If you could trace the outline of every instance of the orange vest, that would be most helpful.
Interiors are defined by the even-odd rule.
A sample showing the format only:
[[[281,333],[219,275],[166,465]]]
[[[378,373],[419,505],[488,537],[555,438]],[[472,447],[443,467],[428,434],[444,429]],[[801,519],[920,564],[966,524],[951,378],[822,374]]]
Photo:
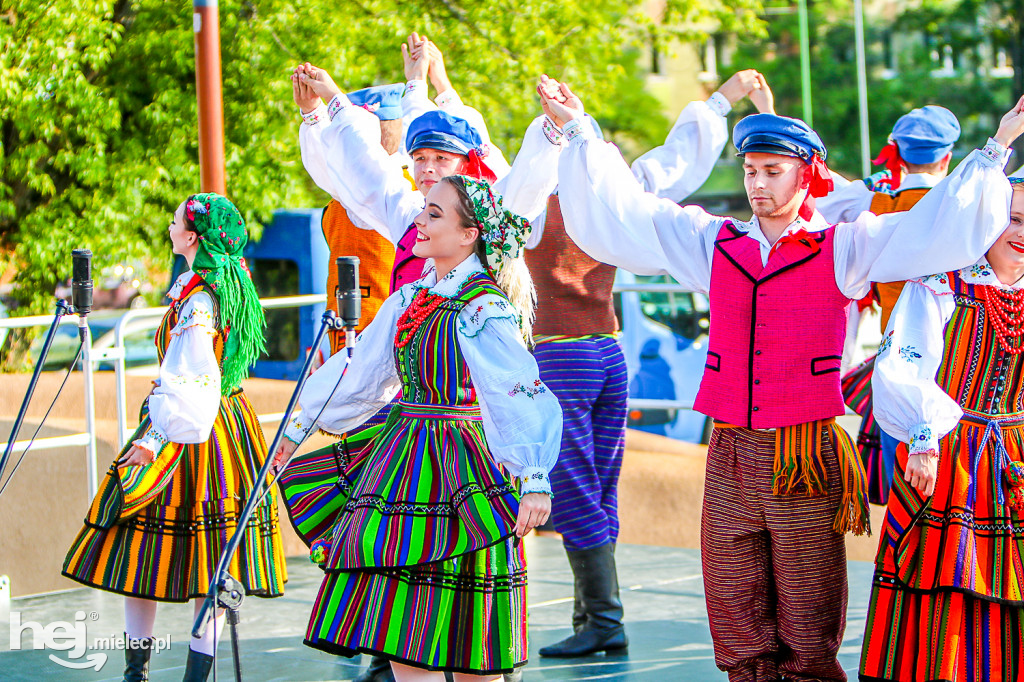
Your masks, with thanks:
[[[323,211],[322,229],[330,251],[327,281],[327,308],[337,312],[335,289],[337,285],[337,271],[334,260],[339,256],[355,256],[359,258],[360,287],[363,294],[361,312],[360,330],[371,322],[384,301],[388,297],[390,276],[395,256],[395,248],[390,242],[373,230],[361,229],[355,226],[340,203],[332,200]],[[344,347],[344,331],[330,330],[331,354]]]
[[[913,207],[929,190],[928,188],[915,188],[901,191],[894,195],[875,192],[870,207],[870,212],[876,215],[906,211]],[[886,283],[876,283],[874,286],[877,293],[881,310],[881,331],[884,332],[894,307],[903,289],[905,281],[898,281]]]

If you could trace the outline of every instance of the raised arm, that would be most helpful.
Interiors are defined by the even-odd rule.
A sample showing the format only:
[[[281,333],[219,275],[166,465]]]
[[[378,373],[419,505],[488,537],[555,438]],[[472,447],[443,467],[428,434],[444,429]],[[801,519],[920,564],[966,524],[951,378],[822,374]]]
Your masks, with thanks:
[[[859,298],[866,294],[871,282],[886,282],[911,279],[935,272],[955,270],[973,263],[982,257],[1009,223],[1010,185],[1003,171],[1010,152],[1008,148],[1024,130],[1024,96],[1005,114],[994,137],[982,149],[972,152],[954,171],[907,212],[873,216],[865,213],[853,223],[843,223],[837,226],[835,252],[837,285],[848,297]]]
[[[324,188],[362,223],[378,232],[393,243],[397,243],[423,207],[423,195],[410,188],[398,158],[389,155],[380,144],[380,124],[375,115],[361,108],[353,106],[322,69],[307,65],[298,77],[322,98],[330,99],[328,109],[333,116],[329,126],[317,131],[305,131],[304,162],[306,154],[320,154],[308,164],[315,167],[321,163],[327,168],[322,180],[328,186]]]
[[[568,142],[559,159],[559,198],[567,232],[582,250],[595,259],[640,274],[669,274],[682,284],[698,291],[706,292],[710,286],[710,263],[714,241],[724,221],[694,206],[683,207],[645,192],[614,146],[595,139],[594,131],[582,120],[582,103],[563,85],[568,100],[563,103],[548,98],[546,105],[559,119],[566,121],[564,129]]]
[[[873,194],[861,180],[847,181],[843,179],[842,187],[836,180],[838,174],[832,173],[835,189],[827,195],[816,199],[815,207],[830,224],[855,221],[862,212],[869,210],[873,199]]]

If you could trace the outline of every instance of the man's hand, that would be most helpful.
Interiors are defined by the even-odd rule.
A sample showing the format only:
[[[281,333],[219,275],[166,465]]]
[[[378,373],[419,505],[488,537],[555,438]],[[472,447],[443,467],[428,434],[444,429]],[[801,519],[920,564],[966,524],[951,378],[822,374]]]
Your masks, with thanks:
[[[131,448],[126,452],[124,456],[117,461],[117,468],[122,469],[127,467],[154,463],[156,460],[156,455],[148,450],[133,444]]]
[[[522,538],[534,528],[546,522],[550,514],[551,508],[551,499],[546,493],[529,493],[522,496],[515,528],[515,532],[518,537]]]
[[[764,113],[775,114],[774,103],[774,96],[763,75],[757,72],[755,85],[748,95],[749,99],[757,109],[759,113]]]
[[[300,84],[306,85],[313,94],[327,101],[342,93],[329,74],[324,70],[314,66],[307,62],[296,69]]]
[[[909,456],[904,478],[908,482],[925,497],[931,496],[934,492],[937,474],[938,454],[934,449],[920,453],[914,454]]]
[[[407,40],[401,47],[406,81],[427,79],[430,65],[430,56],[427,50],[427,40],[420,37],[418,33],[414,32],[408,36]]]
[[[749,95],[753,89],[757,86],[757,78],[759,74],[756,70],[748,69],[733,74],[726,82],[722,84],[718,90],[730,103],[733,106],[743,98]]]
[[[274,455],[273,463],[271,469],[275,474],[281,471],[299,446],[295,443],[286,437],[282,439],[280,444]]]
[[[321,100],[306,83],[300,80],[299,75],[304,68],[302,65],[295,68],[291,77],[293,92],[293,99],[296,105],[303,114],[311,112],[321,104]]]
[[[435,90],[436,94],[439,95],[451,89],[452,86],[447,74],[443,55],[439,48],[431,41],[427,41],[426,45],[426,49],[429,59],[429,68],[428,73],[430,81]]]
[[[583,105],[579,98],[573,94],[567,85],[550,79],[546,75],[542,75],[537,88],[544,112],[560,129],[570,120],[582,117],[584,113]]]
[[[1024,96],[1022,96],[1015,106],[1002,117],[998,130],[993,139],[1004,146],[1009,147],[1024,131]]]

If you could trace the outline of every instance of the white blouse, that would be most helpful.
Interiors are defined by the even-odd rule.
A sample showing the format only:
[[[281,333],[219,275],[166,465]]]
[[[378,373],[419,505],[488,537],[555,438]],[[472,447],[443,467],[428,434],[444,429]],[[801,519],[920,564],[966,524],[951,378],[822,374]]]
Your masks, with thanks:
[[[591,258],[644,275],[667,274],[694,291],[709,293],[714,243],[722,226],[729,221],[759,243],[764,264],[772,248],[760,229],[756,216],[749,222],[709,214],[697,206],[682,206],[644,191],[614,146],[594,139],[588,126],[582,126],[559,158],[559,195],[567,233]],[[834,234],[834,266],[837,286],[848,298],[859,299],[868,293],[871,282],[904,280],[938,271],[955,269],[980,258],[1009,222],[1009,183],[1001,170],[1010,152],[990,139],[985,149],[973,152],[955,170],[910,211],[879,216],[863,213],[854,222],[838,224]],[[818,232],[829,225],[817,211],[808,223],[798,218],[785,232],[805,229]],[[972,230],[963,229],[967,225],[978,226]]]
[[[816,199],[816,208],[823,216],[828,223],[853,222],[863,211],[869,211],[875,194],[862,180],[855,180],[835,189],[824,197]],[[899,191],[914,189],[930,189],[936,186],[942,178],[933,174],[920,173],[906,175],[900,184]]]
[[[937,449],[938,440],[953,430],[963,414],[959,404],[936,384],[936,375],[943,358],[945,328],[952,316],[955,306],[954,296],[946,272],[908,281],[895,306],[879,349],[872,381],[874,415],[882,429],[896,439],[909,444],[911,454]],[[986,259],[982,258],[976,263],[960,270],[960,275],[967,283],[993,286],[1003,289],[1016,289],[1024,285],[1008,287],[1000,282]]]
[[[645,191],[678,203],[701,187],[711,174],[729,138],[726,117],[731,108],[725,97],[713,97],[707,101],[694,101],[687,105],[679,115],[664,144],[649,151],[635,160],[629,168]],[[542,239],[546,212],[531,222],[533,228],[526,248],[535,248]],[[557,166],[551,166],[550,172],[557,175]]]
[[[322,115],[319,122],[300,124],[300,144],[304,164],[317,184],[343,205],[357,226],[375,230],[396,245],[425,206],[425,195],[411,187],[404,174],[399,156],[389,156],[380,144],[380,129],[377,117],[361,107],[346,106],[328,122]],[[556,175],[548,170],[556,166],[559,147],[550,143],[542,132],[542,117],[538,117],[527,129],[520,152],[510,170],[494,184],[494,192],[502,197],[504,208],[530,220],[540,214],[557,181]]]
[[[211,296],[204,291],[191,295],[183,306],[176,324],[170,332],[171,338],[160,367],[156,386],[148,399],[149,413],[152,425],[143,438],[136,440],[134,444],[158,455],[166,443],[196,444],[208,441],[219,412],[221,394],[221,373],[214,351],[214,339],[217,335],[215,305]],[[167,295],[175,301],[179,300],[183,288],[194,276],[189,270],[178,278]]]
[[[562,411],[553,393],[541,382],[536,361],[523,342],[515,313],[501,297],[486,295],[477,298],[459,313],[457,339],[476,391],[489,450],[495,461],[523,480],[522,492],[550,492],[549,474],[557,459],[562,435]],[[397,321],[421,287],[439,295],[454,296],[468,276],[484,269],[474,254],[438,282],[432,266],[421,280],[405,285],[388,298],[372,321],[358,337],[349,362],[346,352],[335,354],[309,378],[300,397],[300,415],[289,422],[285,436],[299,444],[315,426],[331,433],[342,434],[362,424],[395,397],[401,387],[394,358],[394,343]]]

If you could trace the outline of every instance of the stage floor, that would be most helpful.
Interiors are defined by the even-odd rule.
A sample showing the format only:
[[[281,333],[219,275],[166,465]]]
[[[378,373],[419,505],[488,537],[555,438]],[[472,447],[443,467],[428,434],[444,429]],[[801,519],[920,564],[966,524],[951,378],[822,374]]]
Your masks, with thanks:
[[[530,586],[530,661],[524,671],[524,680],[689,681],[726,680],[715,666],[705,609],[699,553],[691,549],[622,545],[616,550],[630,645],[629,656],[562,660],[540,659],[535,650],[568,635],[572,603],[572,578],[558,538],[530,536],[527,540]],[[116,595],[85,588],[41,596],[12,600],[10,617],[47,626],[62,621],[85,631],[89,649],[75,658],[73,650],[34,649],[31,631],[23,631],[21,650],[11,651],[8,615],[0,617],[0,680],[118,681],[122,678],[123,651],[95,648],[96,639],[120,636],[123,626],[122,599]],[[251,598],[243,603],[240,629],[243,679],[257,681],[350,681],[368,659],[341,659],[311,649],[301,644],[308,615],[323,573],[305,559],[293,558],[288,563],[290,580],[284,597],[271,600]],[[171,649],[154,655],[150,679],[154,682],[181,680],[193,607],[181,604],[162,604],[158,611],[155,635],[170,639]],[[850,596],[847,631],[839,659],[850,677],[855,680],[870,586],[871,564],[864,562],[849,562]],[[233,680],[229,639],[226,632],[218,656],[218,680]],[[97,664],[104,653],[109,657],[99,670],[73,670],[49,660],[51,656],[83,666],[90,656]]]

